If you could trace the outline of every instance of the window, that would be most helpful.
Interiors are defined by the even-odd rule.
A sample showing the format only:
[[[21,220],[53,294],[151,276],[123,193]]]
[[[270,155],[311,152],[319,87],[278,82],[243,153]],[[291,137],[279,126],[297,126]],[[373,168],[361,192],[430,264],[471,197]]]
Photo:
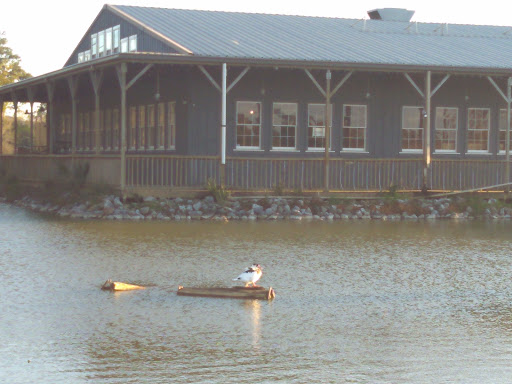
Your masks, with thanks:
[[[105,30],[98,32],[98,57],[101,57],[105,55]]]
[[[112,53],[112,28],[108,28],[105,32],[105,46],[106,54],[108,55]]]
[[[91,50],[88,50],[84,52],[84,61],[88,61],[91,60]]]
[[[112,147],[112,110],[110,109],[106,109],[105,111],[105,115],[104,117],[105,121],[104,125],[105,137],[104,145],[106,150],[110,150]]]
[[[176,102],[169,102],[168,104],[167,117],[167,148],[170,149],[174,149],[175,147],[176,122]]]
[[[85,61],[85,57],[84,52],[80,52],[79,54],[78,52],[78,63],[81,63]]]
[[[145,149],[146,145],[146,108],[144,105],[140,105],[142,106],[139,106],[138,115],[138,125],[139,149]]]
[[[325,104],[308,104],[308,149],[325,148]],[[331,129],[332,127],[332,105],[330,105],[331,123]]]
[[[121,52],[124,53],[128,52],[128,38],[123,38],[121,41]]]
[[[159,103],[157,109],[157,114],[158,114],[157,118],[158,126],[157,124],[156,140],[155,147],[158,148],[162,149],[164,148],[165,138],[165,103]]]
[[[113,27],[113,39],[112,43],[113,49],[113,53],[117,53],[119,52],[120,42],[120,25],[118,25]]]
[[[78,116],[77,126],[76,145],[77,150],[82,150],[83,148],[83,113],[79,113]]]
[[[114,150],[118,150],[120,145],[119,143],[120,139],[119,128],[120,128],[119,113],[119,109],[115,108],[114,110],[113,108],[113,133],[112,146]]]
[[[458,108],[436,107],[435,126],[435,151],[442,152],[456,152],[456,143],[458,123]]]
[[[402,122],[402,151],[418,151],[423,149],[423,117],[422,113],[423,109],[422,107],[403,107]]]
[[[297,114],[297,103],[273,103],[273,116],[272,139],[272,147],[282,149],[296,149],[296,136]]]
[[[506,139],[507,114],[507,110],[505,109],[500,109],[499,118],[499,150],[501,153],[505,153],[506,149],[505,147]],[[512,120],[511,118],[510,133],[510,143],[509,150],[512,151]]]
[[[133,35],[129,37],[129,52],[136,52],[137,50],[137,35]]]
[[[342,127],[343,139],[342,146],[344,150],[359,150],[364,151],[366,147],[365,143],[366,139],[367,117],[367,109],[366,105],[344,105],[343,108],[343,129]]]
[[[99,141],[100,139],[99,145],[100,149],[104,150],[105,142],[106,131],[105,120],[105,114],[104,110],[100,110],[99,127]]]
[[[155,105],[151,104],[147,106],[147,145],[148,149],[154,149],[155,147]]]
[[[260,148],[261,108],[261,102],[243,102],[239,101],[237,104],[237,116],[236,139],[236,148]]]
[[[490,109],[484,108],[468,108],[468,127],[467,138],[468,152],[484,152],[488,151],[488,136],[490,124]]]
[[[83,139],[84,137],[83,148],[84,150],[88,150],[90,146],[90,116],[89,112],[85,112],[84,114],[83,131]]]
[[[129,125],[130,123],[129,145],[131,149],[135,149],[136,147],[136,140],[137,118],[137,107],[133,106],[129,108]]]
[[[98,51],[97,38],[97,34],[92,34],[91,37],[91,52],[92,58],[96,58],[97,56]]]

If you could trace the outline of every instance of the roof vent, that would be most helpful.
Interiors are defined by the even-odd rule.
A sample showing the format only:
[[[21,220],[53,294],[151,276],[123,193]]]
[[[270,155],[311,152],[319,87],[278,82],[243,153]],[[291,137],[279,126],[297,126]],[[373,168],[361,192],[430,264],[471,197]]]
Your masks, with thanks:
[[[411,11],[406,9],[398,8],[383,8],[371,10],[367,12],[371,20],[375,20],[392,21],[396,21],[409,22],[411,19],[415,11]]]

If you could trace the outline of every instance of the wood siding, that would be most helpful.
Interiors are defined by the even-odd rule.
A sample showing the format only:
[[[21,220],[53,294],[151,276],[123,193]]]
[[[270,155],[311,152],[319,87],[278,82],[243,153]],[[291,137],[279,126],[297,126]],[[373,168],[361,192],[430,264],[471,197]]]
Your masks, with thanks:
[[[120,25],[120,38],[122,39],[133,35],[137,35],[137,52],[144,52],[167,53],[176,53],[178,52],[170,47],[161,40],[156,38],[146,30],[140,28],[136,25],[115,14],[107,9],[103,9],[98,16],[71,55],[64,67],[78,63],[78,53],[91,49],[91,35],[98,32],[114,26]]]

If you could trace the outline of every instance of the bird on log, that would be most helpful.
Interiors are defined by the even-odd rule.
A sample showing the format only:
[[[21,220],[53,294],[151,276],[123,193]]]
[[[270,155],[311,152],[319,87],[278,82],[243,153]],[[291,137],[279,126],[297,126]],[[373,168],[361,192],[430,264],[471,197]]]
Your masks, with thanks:
[[[242,273],[236,278],[232,280],[235,281],[240,281],[244,283],[245,287],[247,287],[252,284],[253,288],[257,286],[255,283],[261,278],[262,274],[262,267],[258,264],[255,263],[249,267]]]

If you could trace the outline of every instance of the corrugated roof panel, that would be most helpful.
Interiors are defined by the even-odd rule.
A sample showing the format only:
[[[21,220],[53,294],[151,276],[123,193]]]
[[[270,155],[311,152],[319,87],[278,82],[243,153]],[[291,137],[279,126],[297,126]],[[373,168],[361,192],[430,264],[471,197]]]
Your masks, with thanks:
[[[261,14],[186,10],[124,6],[113,6],[190,50],[197,56],[210,56],[232,58],[254,58],[308,61],[327,61],[359,64],[392,64],[432,66],[499,68],[512,68],[512,27],[507,27],[383,21]]]

